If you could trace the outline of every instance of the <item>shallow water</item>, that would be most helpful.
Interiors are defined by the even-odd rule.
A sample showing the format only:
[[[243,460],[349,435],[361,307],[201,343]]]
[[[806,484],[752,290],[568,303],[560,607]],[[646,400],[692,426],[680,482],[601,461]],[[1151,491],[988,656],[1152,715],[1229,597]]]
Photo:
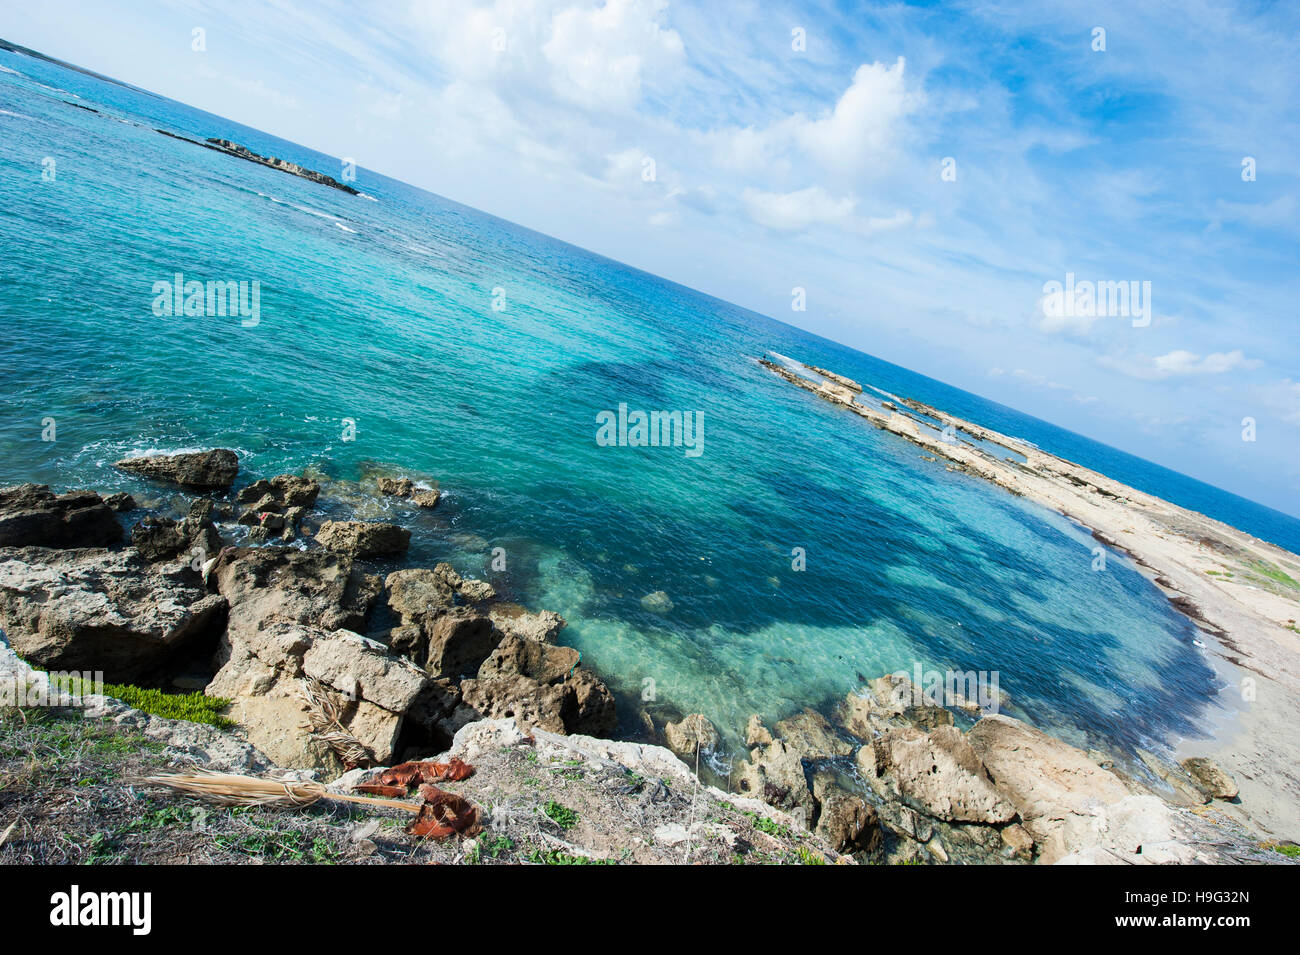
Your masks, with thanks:
[[[1210,500],[1194,506],[1287,543],[1300,533],[1262,508],[870,357],[361,169],[358,198],[157,134],[157,125],[197,138],[222,137],[339,177],[339,162],[208,114],[5,53],[0,95],[0,365],[5,403],[0,423],[0,481],[141,490],[110,462],[142,450],[226,446],[240,451],[244,479],[309,468],[348,481],[377,463],[440,482],[445,502],[431,514],[382,504],[415,530],[412,561],[449,560],[532,606],[559,610],[570,622],[562,637],[613,683],[630,729],[642,704],[659,716],[702,711],[734,741],[753,711],[774,720],[808,704],[825,709],[864,679],[901,669],[996,671],[1013,714],[1116,749],[1195,731],[1217,682],[1192,641],[1194,631],[1120,554],[1109,553],[1104,573],[1092,571],[1094,539],[1064,518],[922,457],[923,451],[777,379],[754,361],[769,351],[795,356],[1029,440],[1164,496]],[[231,317],[155,317],[152,286],[179,271],[187,278],[260,281],[260,322],[252,328]],[[680,447],[599,447],[595,415],[625,403],[633,410],[684,410],[704,415],[704,453],[692,458]],[[660,590],[673,608],[654,613],[641,600]],[[42,419],[57,422],[57,441],[41,441]],[[45,157],[56,160],[55,181],[40,178]],[[491,569],[494,547],[505,553],[506,571]],[[806,570],[792,569],[794,548],[805,550]]]

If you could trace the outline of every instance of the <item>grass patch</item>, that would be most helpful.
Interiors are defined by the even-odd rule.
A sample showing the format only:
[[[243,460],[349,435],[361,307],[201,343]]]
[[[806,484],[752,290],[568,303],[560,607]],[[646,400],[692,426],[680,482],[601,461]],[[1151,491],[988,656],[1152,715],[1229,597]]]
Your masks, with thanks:
[[[616,865],[617,861],[606,859],[595,859],[584,856],[575,855],[556,850],[546,850],[534,849],[528,853],[526,857],[527,861],[537,864],[548,865]]]
[[[543,807],[544,814],[551,819],[564,830],[568,830],[576,826],[579,820],[578,812],[561,804],[554,800],[550,800]]]
[[[1249,561],[1248,565],[1252,572],[1266,579],[1290,588],[1300,590],[1300,584],[1279,568],[1271,564],[1260,561]]]
[[[199,691],[177,694],[130,685],[104,684],[102,688],[104,695],[117,699],[129,706],[146,713],[164,718],[211,725],[225,730],[235,724],[220,712],[232,703],[227,699],[207,696]],[[77,695],[94,691],[94,687],[79,678],[67,675],[52,677],[53,684],[65,692]]]

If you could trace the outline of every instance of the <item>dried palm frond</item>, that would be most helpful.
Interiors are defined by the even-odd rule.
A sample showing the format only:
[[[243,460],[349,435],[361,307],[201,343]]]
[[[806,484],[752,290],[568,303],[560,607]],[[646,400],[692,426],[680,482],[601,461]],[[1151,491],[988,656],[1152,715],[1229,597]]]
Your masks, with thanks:
[[[421,811],[420,805],[394,799],[379,798],[331,792],[320,782],[275,780],[200,770],[191,774],[161,774],[138,780],[141,785],[159,786],[222,805],[305,807],[322,800],[356,803],[377,807],[394,808],[417,814]]]
[[[300,680],[301,690],[308,708],[305,729],[328,746],[339,756],[346,768],[369,767],[376,763],[372,752],[344,727],[339,718],[339,710],[322,684],[311,676]]]

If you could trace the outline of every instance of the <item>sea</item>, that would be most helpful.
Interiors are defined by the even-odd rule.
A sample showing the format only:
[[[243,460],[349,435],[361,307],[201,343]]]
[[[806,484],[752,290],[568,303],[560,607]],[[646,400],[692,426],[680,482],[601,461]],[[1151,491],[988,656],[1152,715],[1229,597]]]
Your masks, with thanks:
[[[1300,550],[1300,521],[885,361],[362,168],[200,110],[11,51],[0,56],[0,485],[34,480],[62,489],[128,490],[159,512],[182,504],[111,466],[118,458],[148,452],[229,446],[241,455],[241,482],[293,471],[320,477],[331,514],[398,521],[414,531],[408,566],[447,561],[530,608],[558,610],[569,623],[561,635],[616,691],[624,733],[698,711],[721,729],[725,759],[743,752],[744,725],[753,713],[773,721],[809,708],[829,714],[837,702],[885,672],[975,673],[997,682],[1001,709],[1079,744],[1129,751],[1199,734],[1225,716],[1221,683],[1193,628],[1122,554],[1110,551],[1098,570],[1093,536],[1063,516],[926,458],[921,449],[782,381],[757,363],[760,355],[789,355],[1001,431],[1296,551]],[[159,304],[175,281],[241,283],[258,294],[250,314],[192,315]],[[599,439],[599,422],[621,413],[689,413],[695,446]],[[223,138],[350,182],[355,196],[158,133]],[[410,476],[444,493],[434,511],[364,494],[357,482],[381,474]]]

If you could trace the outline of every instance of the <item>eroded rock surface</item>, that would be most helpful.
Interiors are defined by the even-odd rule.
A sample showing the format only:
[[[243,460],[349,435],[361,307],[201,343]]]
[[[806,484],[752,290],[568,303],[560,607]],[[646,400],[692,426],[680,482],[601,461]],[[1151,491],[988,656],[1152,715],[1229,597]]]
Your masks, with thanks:
[[[115,467],[153,480],[174,483],[191,490],[229,490],[237,476],[239,464],[236,452],[226,449],[213,449],[208,451],[153,455],[124,459],[115,463]]]

